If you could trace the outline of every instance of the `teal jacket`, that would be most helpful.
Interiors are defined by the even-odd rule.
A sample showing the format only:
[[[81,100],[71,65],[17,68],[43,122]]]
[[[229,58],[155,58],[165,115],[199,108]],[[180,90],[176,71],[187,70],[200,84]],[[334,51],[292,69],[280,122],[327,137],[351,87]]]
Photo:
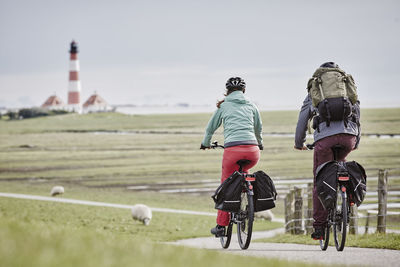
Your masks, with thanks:
[[[257,107],[244,96],[243,92],[239,91],[235,91],[226,96],[225,100],[215,112],[208,123],[202,143],[203,146],[209,147],[211,143],[211,139],[213,134],[220,126],[223,121],[224,129],[224,142],[226,147],[236,145],[249,144],[262,145],[262,121]]]

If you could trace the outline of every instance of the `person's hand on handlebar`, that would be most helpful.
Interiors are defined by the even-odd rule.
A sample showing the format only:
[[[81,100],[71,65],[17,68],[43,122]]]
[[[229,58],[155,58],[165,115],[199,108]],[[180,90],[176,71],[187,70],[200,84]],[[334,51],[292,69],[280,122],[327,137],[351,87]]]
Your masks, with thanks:
[[[294,149],[299,150],[309,150],[306,145],[303,144],[303,147],[299,148],[299,147],[294,146]]]
[[[210,149],[209,145],[208,147],[203,145],[202,143],[200,147],[201,150]]]

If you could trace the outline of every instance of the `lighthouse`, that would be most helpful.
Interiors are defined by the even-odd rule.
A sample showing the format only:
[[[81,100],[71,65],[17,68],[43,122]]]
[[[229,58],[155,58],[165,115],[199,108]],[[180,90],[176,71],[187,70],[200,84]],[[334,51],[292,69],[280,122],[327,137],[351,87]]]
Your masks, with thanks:
[[[82,108],[81,110],[80,96],[81,86],[79,78],[79,68],[78,51],[78,47],[76,41],[72,41],[70,45],[70,51],[69,49],[70,57],[70,68],[69,75],[68,98],[68,109],[76,112],[81,113]]]

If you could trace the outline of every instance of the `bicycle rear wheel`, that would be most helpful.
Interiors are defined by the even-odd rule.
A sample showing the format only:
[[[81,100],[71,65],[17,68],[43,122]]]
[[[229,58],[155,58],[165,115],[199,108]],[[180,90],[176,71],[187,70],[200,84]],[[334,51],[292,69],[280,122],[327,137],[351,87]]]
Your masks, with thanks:
[[[232,224],[233,224],[231,221],[227,227],[226,233],[225,236],[221,237],[220,236],[220,241],[223,248],[226,249],[229,247],[231,239],[232,231]]]
[[[321,250],[325,251],[328,247],[329,243],[330,230],[330,226],[328,222],[327,225],[325,228],[325,232],[322,240],[319,240]]]
[[[238,214],[239,219],[237,223],[237,232],[239,244],[242,249],[247,249],[250,243],[251,239],[252,231],[254,216],[254,209],[253,196],[246,192],[242,192],[241,197],[241,205],[240,210]]]
[[[343,251],[345,244],[348,225],[348,213],[347,196],[346,192],[345,187],[342,186],[339,191],[337,197],[335,212],[333,220],[333,229],[335,244],[337,251]],[[344,188],[343,190],[341,189]]]

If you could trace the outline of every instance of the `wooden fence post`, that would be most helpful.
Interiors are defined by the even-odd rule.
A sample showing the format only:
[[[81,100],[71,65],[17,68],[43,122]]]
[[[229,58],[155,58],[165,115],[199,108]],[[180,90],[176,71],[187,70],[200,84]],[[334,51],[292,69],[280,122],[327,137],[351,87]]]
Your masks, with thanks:
[[[284,201],[285,219],[285,233],[289,233],[290,231],[290,223],[289,223],[291,220],[291,191],[289,191],[289,193],[285,195]]]
[[[387,188],[388,172],[389,171],[380,169],[379,171],[378,178],[378,211],[377,228],[377,232],[381,233],[385,233],[386,231],[386,226],[387,204]]]
[[[370,214],[369,210],[367,210],[367,215],[365,227],[365,234],[368,234],[369,228],[369,224],[371,213]]]
[[[308,183],[307,188],[307,209],[305,215],[306,219],[305,224],[305,229],[307,234],[311,234],[313,230],[312,223],[313,225],[313,183]]]
[[[349,232],[351,234],[358,234],[358,210],[357,205],[354,204],[354,205],[350,207],[350,215]]]
[[[303,203],[302,192],[303,192],[302,188],[296,187],[295,186],[294,193],[295,199],[294,206],[295,210],[294,211],[294,234],[301,234],[303,233],[302,226],[302,211]]]

